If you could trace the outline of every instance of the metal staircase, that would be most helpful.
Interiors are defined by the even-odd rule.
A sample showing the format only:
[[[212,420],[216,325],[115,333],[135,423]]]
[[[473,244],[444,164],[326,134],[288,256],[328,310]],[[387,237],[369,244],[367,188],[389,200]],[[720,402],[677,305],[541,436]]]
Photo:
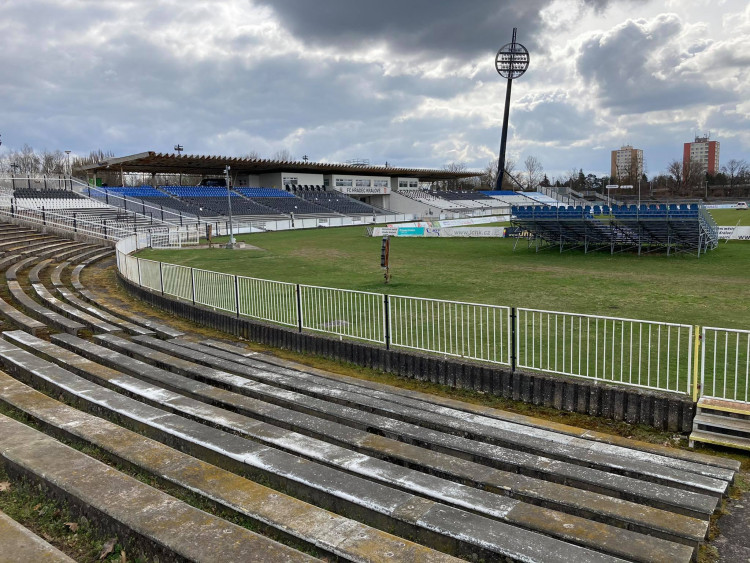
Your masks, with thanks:
[[[740,449],[750,450],[750,403],[717,398],[703,397],[697,402],[697,412],[693,422],[693,429],[689,438],[689,444],[692,448],[695,442],[700,442]]]

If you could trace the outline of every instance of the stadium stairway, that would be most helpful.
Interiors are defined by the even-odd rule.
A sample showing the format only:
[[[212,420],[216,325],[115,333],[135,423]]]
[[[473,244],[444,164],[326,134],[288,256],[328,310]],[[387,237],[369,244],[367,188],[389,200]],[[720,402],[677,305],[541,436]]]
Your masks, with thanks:
[[[456,557],[494,561],[691,561],[707,533],[708,523],[739,469],[736,462],[610,436],[312,369],[169,326],[84,283],[112,268],[111,249],[70,247],[61,258],[63,240],[51,239],[46,247],[18,248],[1,256],[0,268],[27,299],[17,300],[1,289],[6,306],[31,314],[27,301],[47,309],[34,330],[7,314],[0,346],[0,404],[18,419],[35,422],[35,429],[6,416],[0,416],[0,460],[13,480],[34,482],[107,530],[115,530],[123,545],[146,558],[206,561],[302,561],[320,558],[353,561],[451,561]],[[85,327],[76,335],[51,320],[63,311]],[[127,475],[110,464],[146,477],[152,487]],[[60,440],[110,461],[97,461]],[[253,532],[233,523],[237,520],[253,527]],[[194,506],[211,507],[213,515]]]
[[[716,398],[704,397],[698,400],[696,416],[693,421],[693,429],[688,439],[692,448],[695,442],[700,442],[746,450],[750,450],[750,404],[742,402]]]

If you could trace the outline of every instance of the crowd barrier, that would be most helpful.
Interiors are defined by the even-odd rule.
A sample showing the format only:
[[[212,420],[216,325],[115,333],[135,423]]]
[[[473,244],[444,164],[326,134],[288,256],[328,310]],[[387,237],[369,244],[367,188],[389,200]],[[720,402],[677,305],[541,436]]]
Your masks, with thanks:
[[[120,273],[131,282],[164,295],[234,315],[293,327],[299,331],[311,331],[382,345],[388,348],[401,348],[507,366],[511,369],[531,370],[635,387],[659,390],[692,397],[716,397],[747,402],[750,377],[750,331],[695,326],[671,323],[382,294],[267,280],[209,271],[143,259],[127,254],[144,244],[125,240],[118,243],[117,260]]]

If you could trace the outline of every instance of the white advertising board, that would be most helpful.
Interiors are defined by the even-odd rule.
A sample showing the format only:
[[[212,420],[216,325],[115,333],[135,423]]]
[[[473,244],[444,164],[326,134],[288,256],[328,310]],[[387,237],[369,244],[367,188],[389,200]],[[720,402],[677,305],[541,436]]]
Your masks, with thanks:
[[[391,187],[376,187],[354,186],[336,186],[334,189],[345,194],[364,195],[368,195],[391,194]]]
[[[731,227],[723,226],[719,226],[719,239],[726,240],[737,240],[750,241],[750,227],[746,226]]]
[[[376,227],[372,229],[372,236],[375,237],[387,236],[402,237],[406,236],[411,237],[441,237],[443,238],[452,237],[474,238],[472,237],[491,238],[502,238],[505,234],[505,227],[450,227],[446,228],[436,227],[425,227],[421,226],[415,227],[405,227]]]

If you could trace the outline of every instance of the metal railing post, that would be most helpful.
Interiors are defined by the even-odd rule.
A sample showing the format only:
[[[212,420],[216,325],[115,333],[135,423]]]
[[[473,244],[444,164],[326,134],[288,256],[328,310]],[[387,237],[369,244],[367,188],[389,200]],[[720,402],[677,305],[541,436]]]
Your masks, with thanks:
[[[238,319],[240,316],[239,303],[240,303],[239,299],[239,295],[238,276],[234,275],[235,296],[236,308],[236,315]]]
[[[140,258],[136,258],[137,269],[138,277],[138,285],[142,287],[141,275],[141,271],[140,262],[141,262]]]
[[[384,295],[383,303],[384,309],[384,334],[385,344],[386,350],[390,350],[390,342],[391,338],[390,331],[390,323],[389,300],[389,295]]]
[[[702,380],[700,385],[698,381],[699,369],[699,362],[701,347],[701,333],[700,326],[695,325],[694,359],[693,374],[693,381],[692,398],[694,402],[697,402],[699,393],[702,389]],[[704,353],[702,357],[706,357]]]
[[[298,331],[301,333],[303,329],[303,321],[301,301],[301,291],[300,284],[296,284],[296,295],[297,309],[298,327]]]
[[[518,317],[516,313],[516,307],[511,307],[510,321],[511,341],[510,352],[509,350],[510,358],[509,357],[510,363],[511,372],[515,372],[516,368],[517,356],[517,321]]]
[[[160,284],[161,292],[162,296],[163,296],[165,292],[164,288],[163,273],[162,263],[160,260],[159,263]]]
[[[195,305],[196,301],[196,292],[195,283],[194,268],[190,268],[191,274],[191,284],[192,300],[192,304]]]

